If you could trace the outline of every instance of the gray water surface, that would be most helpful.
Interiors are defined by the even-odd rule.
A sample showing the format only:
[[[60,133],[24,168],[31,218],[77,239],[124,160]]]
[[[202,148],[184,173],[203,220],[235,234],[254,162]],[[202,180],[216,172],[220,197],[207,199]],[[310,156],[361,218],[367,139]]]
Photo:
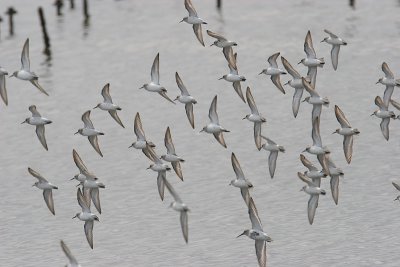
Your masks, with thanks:
[[[31,66],[50,95],[46,97],[29,83],[14,79],[7,79],[9,106],[0,105],[0,180],[0,266],[63,266],[67,261],[59,245],[60,238],[64,240],[82,266],[257,266],[253,239],[235,237],[251,225],[239,189],[227,186],[234,175],[230,160],[230,152],[235,152],[246,176],[255,185],[252,194],[265,230],[274,240],[267,248],[268,266],[400,266],[399,244],[400,204],[392,201],[398,194],[390,182],[399,179],[400,127],[398,120],[390,123],[390,142],[385,141],[379,129],[380,120],[369,116],[376,108],[373,102],[376,95],[383,95],[384,86],[374,84],[383,74],[379,68],[385,60],[398,77],[400,72],[400,8],[398,0],[357,1],[357,10],[350,9],[347,1],[224,1],[222,13],[217,12],[214,0],[192,0],[200,16],[208,22],[202,30],[207,47],[213,40],[204,33],[206,29],[222,33],[239,44],[237,48],[239,72],[247,77],[242,89],[250,86],[259,109],[268,120],[262,132],[286,148],[286,153],[279,156],[274,180],[269,179],[266,151],[256,151],[253,138],[253,126],[243,118],[250,110],[240,100],[229,83],[217,79],[229,71],[220,49],[200,46],[189,24],[177,23],[187,14],[182,1],[90,1],[90,25],[84,28],[80,1],[76,1],[77,9],[70,12],[67,2],[60,19],[49,1],[2,0],[0,11],[12,4],[18,11],[15,20],[15,37],[7,38],[6,23],[1,24],[0,64],[10,72],[19,69],[21,48],[26,38],[30,38]],[[332,158],[346,173],[340,184],[339,206],[335,205],[330,195],[329,180],[322,181],[328,195],[321,197],[313,226],[309,225],[306,212],[308,196],[299,191],[303,185],[295,173],[305,170],[298,158],[302,150],[311,143],[311,106],[303,102],[297,119],[293,118],[291,107],[293,90],[288,86],[286,95],[281,94],[266,76],[257,75],[266,65],[267,57],[278,51],[304,75],[307,69],[295,63],[304,57],[303,44],[307,30],[311,30],[317,56],[326,58],[325,68],[318,70],[317,91],[331,100],[331,107],[322,109],[321,132],[323,141],[332,151]],[[139,111],[147,137],[157,144],[157,153],[164,153],[163,139],[166,127],[170,126],[177,153],[187,161],[182,165],[185,181],[181,183],[173,172],[167,176],[191,211],[189,217],[189,245],[184,242],[179,223],[179,214],[167,207],[172,200],[169,195],[161,203],[156,186],[156,173],[146,169],[150,163],[141,152],[127,147],[134,141],[133,118]],[[94,227],[94,251],[89,248],[83,230],[83,222],[71,218],[81,210],[76,200],[76,182],[68,181],[77,171],[72,158],[72,148],[77,150],[86,164],[107,186],[100,194],[103,213]],[[150,66],[159,51],[161,83],[166,87],[171,98],[179,94],[174,75],[177,70],[189,91],[199,102],[194,106],[196,130],[191,130],[182,104],[173,105],[158,95],[137,89],[150,80]],[[105,158],[100,158],[84,137],[72,134],[82,127],[81,115],[101,101],[100,90],[108,81],[114,102],[122,107],[120,116],[127,129],[122,128],[105,112],[94,110],[91,117],[96,128],[107,133],[98,140]],[[330,134],[339,126],[334,115],[334,104],[339,105],[352,125],[362,132],[354,141],[353,161],[348,166],[343,155],[342,137]],[[217,93],[220,123],[232,132],[224,134],[229,149],[223,149],[211,135],[197,133],[208,122],[208,107]],[[41,191],[31,186],[36,180],[26,172],[29,165],[60,188],[54,194],[56,216],[52,216],[45,205]],[[30,113],[27,107],[34,103],[41,114],[54,122],[45,129],[49,150],[45,151],[37,139],[33,126],[20,124]],[[330,60],[330,46],[320,42],[325,36],[325,28],[338,34],[350,44],[341,49],[338,70],[334,72]],[[49,62],[43,54],[42,38],[36,8],[43,5],[51,39],[52,57]],[[400,100],[397,88],[392,98]],[[282,77],[283,84],[290,77]]]

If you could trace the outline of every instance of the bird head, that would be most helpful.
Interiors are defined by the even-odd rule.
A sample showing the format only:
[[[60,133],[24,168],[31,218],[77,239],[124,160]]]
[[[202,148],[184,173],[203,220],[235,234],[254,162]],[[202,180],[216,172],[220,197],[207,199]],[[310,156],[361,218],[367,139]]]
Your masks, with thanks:
[[[249,236],[249,230],[244,230],[242,234],[238,235],[237,238],[243,235]]]
[[[328,39],[328,37],[324,38],[321,42],[322,44],[322,42],[326,42]]]

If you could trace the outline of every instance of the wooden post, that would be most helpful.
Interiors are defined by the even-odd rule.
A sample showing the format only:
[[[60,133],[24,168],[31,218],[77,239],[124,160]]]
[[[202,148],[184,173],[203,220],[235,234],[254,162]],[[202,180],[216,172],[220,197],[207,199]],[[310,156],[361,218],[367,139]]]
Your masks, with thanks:
[[[13,7],[9,7],[7,10],[7,12],[5,14],[9,16],[9,33],[11,36],[14,35],[14,30],[13,17],[17,12]]]
[[[47,55],[49,55],[51,54],[50,47],[50,40],[47,31],[46,26],[46,22],[44,16],[43,10],[42,7],[39,7],[38,10],[39,17],[42,30],[44,43],[45,47],[43,53]]]
[[[63,15],[61,11],[64,4],[63,5],[63,0],[56,0],[54,4],[56,6],[57,12],[57,16],[61,16]]]
[[[90,16],[88,12],[88,2],[87,0],[83,0],[83,11],[85,19],[86,20],[88,20]]]
[[[3,21],[3,19],[0,15],[0,25]],[[1,25],[0,27],[0,40],[1,38]]]
[[[220,9],[222,8],[222,0],[217,0],[217,8]]]
[[[74,1],[75,0],[70,0],[70,9],[74,9],[75,8]]]

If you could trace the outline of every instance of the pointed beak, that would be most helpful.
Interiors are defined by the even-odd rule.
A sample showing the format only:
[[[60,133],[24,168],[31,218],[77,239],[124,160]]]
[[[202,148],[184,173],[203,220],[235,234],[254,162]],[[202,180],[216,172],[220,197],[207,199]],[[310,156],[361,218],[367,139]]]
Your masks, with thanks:
[[[336,132],[336,131],[332,133],[333,134],[337,133]]]
[[[289,84],[289,81],[285,83],[284,86]]]
[[[307,100],[305,99],[303,100],[301,101],[304,102]]]
[[[301,61],[296,64],[301,64],[303,62]]]
[[[72,216],[72,219],[76,218],[77,216],[76,214],[73,218]]]
[[[244,235],[244,231],[243,233],[237,236],[236,238],[240,237],[240,236]]]
[[[263,73],[263,71],[261,71],[258,75],[264,74]]]
[[[301,152],[303,153],[307,151],[307,149],[305,149]]]
[[[373,113],[369,116],[372,116],[376,114]]]
[[[319,42],[321,43],[325,41],[325,39],[321,41]]]
[[[34,184],[31,186],[34,187],[36,185]]]
[[[75,179],[75,177],[74,177],[70,179],[70,181]]]
[[[15,77],[15,75],[13,74],[8,77]]]
[[[98,108],[98,107],[98,105],[93,108],[94,109]]]
[[[143,86],[139,88],[137,89],[143,89],[145,87]]]
[[[133,146],[133,144],[131,144],[128,148],[134,147]]]
[[[76,185],[76,187],[78,187],[82,184],[78,183],[80,184]]]
[[[243,120],[247,118],[245,117],[243,118],[241,119]]]
[[[80,132],[78,131],[73,134],[75,135],[79,133]]]
[[[201,133],[205,130],[203,128],[199,133]]]
[[[377,81],[376,84],[377,84],[381,82]]]
[[[213,42],[210,46],[210,47],[213,46],[214,46],[214,44]]]
[[[23,122],[20,123],[22,124],[27,123],[25,122],[27,121],[23,121]]]
[[[221,78],[217,79],[219,80],[224,79],[222,76]]]
[[[184,20],[183,18],[179,23],[183,22]]]

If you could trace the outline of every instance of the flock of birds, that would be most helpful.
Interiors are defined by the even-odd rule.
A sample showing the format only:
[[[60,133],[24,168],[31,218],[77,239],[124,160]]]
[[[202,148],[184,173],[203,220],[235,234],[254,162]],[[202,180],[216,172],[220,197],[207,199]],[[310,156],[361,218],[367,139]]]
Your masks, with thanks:
[[[272,83],[285,95],[285,90],[281,83],[281,75],[289,74],[293,78],[284,84],[295,89],[292,104],[293,116],[297,116],[301,102],[307,102],[313,106],[311,117],[311,134],[313,143],[302,151],[316,156],[322,168],[320,169],[310,160],[304,154],[300,154],[300,161],[309,170],[297,173],[300,180],[306,184],[300,189],[309,195],[308,208],[308,223],[313,224],[320,195],[325,195],[326,191],[321,188],[321,179],[330,176],[330,184],[333,200],[337,206],[339,197],[339,178],[344,175],[343,171],[331,160],[329,148],[323,145],[320,133],[320,123],[322,106],[329,106],[330,102],[316,91],[317,70],[325,65],[324,58],[318,58],[314,49],[310,31],[308,31],[304,43],[305,58],[298,62],[308,68],[307,75],[303,77],[284,57],[280,57],[284,69],[278,67],[277,60],[281,53],[276,53],[268,58],[269,66],[258,74],[270,76]],[[177,176],[183,181],[181,164],[185,161],[176,153],[169,126],[166,130],[164,140],[167,153],[159,157],[155,150],[156,145],[146,138],[139,112],[134,118],[134,133],[138,139],[129,146],[141,151],[153,163],[147,168],[157,172],[157,187],[161,200],[164,200],[165,187],[174,199],[170,206],[180,213],[180,222],[184,240],[188,243],[188,214],[190,210],[167,180],[167,171],[172,170],[166,162],[171,164]],[[207,30],[208,35],[216,39],[211,45],[221,48],[229,68],[229,73],[220,78],[232,83],[233,88],[243,102],[248,104],[251,113],[242,118],[254,123],[254,140],[257,149],[269,151],[268,165],[270,177],[274,178],[278,154],[285,152],[285,148],[262,134],[262,126],[267,120],[258,110],[249,86],[244,97],[240,84],[247,79],[238,73],[237,56],[232,49],[238,44],[217,33]],[[77,190],[77,201],[82,210],[73,217],[84,222],[84,230],[88,244],[93,250],[93,229],[95,221],[99,221],[99,217],[91,211],[91,202],[100,215],[101,209],[99,189],[106,186],[87,168],[77,151],[73,149],[73,159],[79,171],[72,179],[79,181],[80,186]],[[245,235],[254,240],[256,253],[259,266],[267,266],[266,243],[272,241],[271,237],[264,231],[253,199],[250,194],[250,189],[254,186],[246,178],[234,153],[231,153],[231,159],[236,178],[229,183],[233,186],[239,188],[247,208],[251,227],[238,236]],[[151,92],[155,92],[175,105],[177,101],[185,105],[186,114],[191,127],[195,129],[193,105],[198,102],[191,95],[177,72],[175,73],[176,83],[182,93],[173,100],[168,96],[166,88],[160,84],[159,65],[159,54],[156,54],[151,70],[151,81],[140,88]],[[395,86],[400,86],[400,80],[396,79],[386,63],[384,62],[381,69],[386,75],[377,82],[386,86],[383,99],[379,95],[375,99],[375,104],[380,108],[372,114],[381,119],[380,127],[385,140],[389,139],[389,120],[398,118],[389,108],[390,104],[400,111],[400,104],[391,98]],[[358,129],[352,127],[339,106],[335,105],[335,115],[341,127],[332,132],[343,136],[343,148],[346,161],[350,164],[353,152],[353,136],[361,133]],[[209,109],[209,121],[200,132],[211,133],[221,145],[226,148],[224,133],[230,132],[220,124],[217,109],[217,95],[214,96]],[[29,48],[29,38],[22,48],[21,69],[11,75],[21,80],[29,81],[44,94],[49,95],[38,82],[38,76],[30,69]],[[82,116],[84,126],[75,133],[87,137],[94,150],[103,158],[97,137],[105,134],[95,128],[90,118],[91,110],[87,110]],[[28,108],[33,115],[21,122],[36,126],[36,134],[43,147],[48,150],[45,135],[45,126],[53,122],[42,116],[34,104]],[[55,215],[52,191],[58,188],[36,171],[28,167],[28,172],[38,180],[33,185],[42,190],[45,202],[51,213]],[[185,0],[184,3],[189,15],[181,20],[191,25],[198,40],[204,47],[202,24],[208,24],[199,17],[191,1]],[[117,112],[122,109],[113,102],[110,93],[110,85],[106,84],[101,92],[104,101],[94,107],[108,112],[121,127],[125,128]],[[338,69],[339,48],[348,44],[332,32],[324,30],[329,36],[320,41],[332,45],[331,59],[334,70]],[[8,102],[5,79],[8,73],[4,68],[0,68],[0,95],[7,106]],[[69,260],[69,266],[80,266],[64,242],[61,240],[61,246]],[[309,95],[302,100],[304,89]],[[392,183],[400,192],[400,185]],[[400,195],[395,200],[400,200]]]

